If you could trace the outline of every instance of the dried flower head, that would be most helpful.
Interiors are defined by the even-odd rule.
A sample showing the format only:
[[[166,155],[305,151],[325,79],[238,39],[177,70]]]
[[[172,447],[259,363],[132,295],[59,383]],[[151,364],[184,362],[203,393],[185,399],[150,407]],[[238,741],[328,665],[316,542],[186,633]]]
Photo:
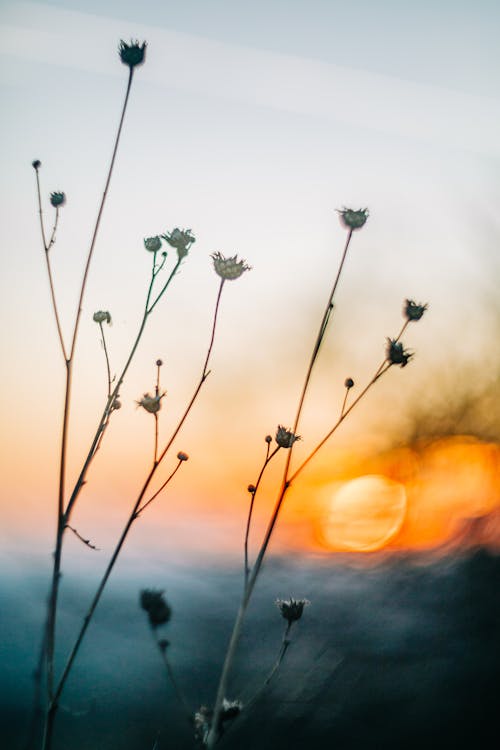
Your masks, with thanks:
[[[171,618],[172,611],[170,607],[167,603],[164,596],[164,590],[145,589],[140,592],[140,607],[147,612],[150,623],[152,627],[157,627],[168,622]]]
[[[154,237],[144,238],[144,245],[146,250],[150,252],[156,252],[160,250],[161,246],[161,240],[159,236],[152,236]]]
[[[213,716],[213,711],[203,704],[194,715],[193,719],[195,739],[203,745],[207,737],[211,727],[211,723]]]
[[[177,459],[182,462],[187,461],[189,458],[188,454],[184,453],[186,452],[179,451],[177,455]]]
[[[157,394],[153,396],[146,392],[141,399],[135,403],[140,406],[150,413],[155,414],[161,409],[161,399],[166,395],[166,391],[161,394]]]
[[[221,721],[225,721],[233,719],[242,711],[243,705],[240,701],[237,700],[231,701],[225,698],[224,698],[222,702],[221,713]]]
[[[346,378],[344,385],[347,389],[351,389],[354,385],[354,380],[351,378]]]
[[[122,408],[122,404],[120,400],[119,399],[115,399],[112,405],[112,409],[114,410],[118,410]]]
[[[64,205],[66,201],[66,197],[64,192],[52,192],[50,195],[50,202],[53,207],[59,207]]]
[[[353,231],[359,229],[364,226],[369,215],[368,208],[356,210],[350,209],[344,207],[342,210],[338,210],[342,224],[347,228]]]
[[[306,599],[294,599],[292,597],[288,600],[277,599],[275,603],[280,611],[283,618],[287,620],[290,624],[300,619],[302,615],[305,606],[307,606],[311,603]]]
[[[181,260],[187,255],[190,248],[195,241],[195,237],[191,233],[191,229],[180,230],[179,228],[175,228],[171,233],[166,233],[161,236],[168,244],[176,249],[179,260]]]
[[[238,260],[237,255],[226,258],[219,251],[211,255],[216,273],[224,280],[233,280],[238,278],[246,271],[252,268],[248,265],[247,265],[245,260]]]
[[[252,494],[256,491],[256,488],[254,484],[249,484],[247,487],[247,491]]]
[[[41,161],[37,159],[32,162],[32,167],[36,170],[38,170],[41,166]]]
[[[301,439],[301,436],[295,434],[283,426],[279,425],[276,434],[275,439],[278,445],[282,448],[291,448],[294,442]]]
[[[404,315],[408,321],[417,321],[421,319],[424,313],[428,308],[428,304],[418,304],[411,300],[406,298],[403,310]]]
[[[109,311],[104,311],[100,310],[93,313],[93,321],[97,323],[101,324],[105,322],[109,325],[111,325],[112,321],[111,315],[110,315]]]
[[[413,355],[413,352],[405,349],[402,342],[399,342],[394,339],[387,338],[386,359],[393,365],[399,364],[402,368],[406,366]]]
[[[123,64],[128,65],[131,69],[136,66],[143,64],[145,59],[146,42],[143,42],[141,46],[137,40],[131,40],[129,45],[121,39],[118,49],[119,55]]]

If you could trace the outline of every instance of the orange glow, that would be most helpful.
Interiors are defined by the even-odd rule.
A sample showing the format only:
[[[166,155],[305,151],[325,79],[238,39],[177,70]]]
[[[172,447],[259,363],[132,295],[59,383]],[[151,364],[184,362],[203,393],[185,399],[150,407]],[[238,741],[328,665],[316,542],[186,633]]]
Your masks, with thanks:
[[[383,549],[389,551],[424,551],[449,549],[450,544],[463,548],[482,543],[493,549],[500,550],[500,446],[494,443],[484,443],[467,435],[440,439],[398,449],[368,460],[357,466],[351,462],[336,482],[322,481],[319,476],[311,477],[309,487],[301,489],[297,486],[283,515],[284,530],[282,536],[290,547],[304,546],[336,552],[370,552]]]
[[[383,548],[400,530],[406,514],[406,493],[403,485],[381,476],[369,475],[352,480],[343,484],[333,496],[329,513],[323,526],[324,541],[329,547],[341,550],[358,551],[372,551]]]

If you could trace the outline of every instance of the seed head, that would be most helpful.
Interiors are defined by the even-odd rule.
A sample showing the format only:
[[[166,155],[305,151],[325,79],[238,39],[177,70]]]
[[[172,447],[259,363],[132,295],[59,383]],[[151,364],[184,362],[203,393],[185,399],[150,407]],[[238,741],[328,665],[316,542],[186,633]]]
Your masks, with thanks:
[[[93,313],[93,321],[97,323],[101,323],[105,322],[109,325],[111,325],[112,321],[111,315],[110,315],[109,311],[104,311],[100,310]]]
[[[354,380],[351,378],[347,378],[344,383],[344,385],[347,389],[351,389],[354,385]]]
[[[178,259],[181,260],[187,255],[190,248],[195,241],[195,237],[191,234],[191,229],[180,230],[179,228],[175,228],[171,233],[166,233],[160,236],[171,246],[177,250]]]
[[[145,589],[140,592],[140,607],[147,612],[150,624],[154,628],[166,623],[171,619],[172,612],[170,607],[167,603],[165,599],[163,590]]]
[[[53,207],[59,207],[63,206],[66,202],[66,197],[64,192],[52,192],[50,195],[50,202]]]
[[[243,708],[243,704],[239,700],[231,701],[225,698],[224,698],[222,702],[221,713],[221,721],[225,721],[230,720],[236,718]]]
[[[296,435],[287,428],[279,425],[276,433],[275,439],[278,445],[282,448],[291,448],[294,442],[301,439],[302,436]]]
[[[287,620],[291,624],[296,621],[298,621],[301,617],[305,606],[307,606],[311,603],[306,599],[294,599],[292,597],[288,600],[277,599],[275,603],[281,613],[283,618]]]
[[[144,241],[144,245],[147,251],[152,252],[157,252],[161,247],[161,240],[159,236],[154,236],[152,237],[146,238],[142,241]]]
[[[166,395],[166,391],[165,393],[155,395],[153,396],[146,392],[141,399],[135,403],[139,406],[145,409],[149,413],[156,414],[161,408],[161,399]]]
[[[364,226],[369,215],[368,208],[356,210],[350,209],[344,207],[342,210],[337,210],[340,216],[341,221],[344,226],[345,227],[353,231],[359,229]]]
[[[402,342],[399,342],[394,339],[387,338],[386,357],[391,365],[400,365],[401,367],[405,367],[413,356],[413,352],[405,349]]]
[[[41,161],[37,159],[32,162],[32,167],[36,170],[38,170],[41,166]]]
[[[428,304],[418,304],[411,300],[406,298],[403,310],[404,315],[408,321],[417,321],[421,319],[424,313],[428,308]]]
[[[131,40],[129,45],[121,39],[118,49],[119,55],[123,64],[128,65],[131,69],[144,63],[145,58],[146,42],[143,42],[141,46],[137,40]]]
[[[246,271],[251,270],[251,266],[247,265],[245,260],[238,260],[237,255],[226,258],[219,251],[211,255],[216,273],[224,280],[234,280],[238,278]]]

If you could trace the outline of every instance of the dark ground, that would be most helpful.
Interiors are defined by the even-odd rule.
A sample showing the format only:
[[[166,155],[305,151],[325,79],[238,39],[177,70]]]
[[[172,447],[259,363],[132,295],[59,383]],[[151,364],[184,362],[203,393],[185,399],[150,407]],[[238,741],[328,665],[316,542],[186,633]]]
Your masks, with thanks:
[[[257,589],[234,670],[229,698],[248,699],[262,682],[278,653],[284,622],[273,603],[276,597],[307,597],[312,602],[292,631],[292,644],[281,669],[253,709],[236,719],[220,744],[221,750],[293,750],[301,748],[333,748],[337,750],[423,748],[489,748],[498,730],[500,663],[500,558],[481,550],[460,557],[456,555],[428,564],[406,558],[394,558],[375,567],[354,567],[331,558],[295,560],[282,559],[269,562]],[[64,709],[58,717],[55,750],[152,750],[159,731],[157,750],[192,750],[191,731],[177,708],[137,598],[140,587],[163,586],[175,613],[164,634],[171,642],[169,655],[193,709],[213,701],[217,677],[241,588],[241,573],[220,567],[210,573],[194,569],[155,570],[146,580],[126,570],[111,580],[63,698]],[[33,687],[31,673],[37,657],[46,573],[32,571],[17,577],[4,573],[0,627],[2,748],[25,750],[29,733]],[[65,581],[60,631],[65,640],[80,622],[90,589],[85,584]]]

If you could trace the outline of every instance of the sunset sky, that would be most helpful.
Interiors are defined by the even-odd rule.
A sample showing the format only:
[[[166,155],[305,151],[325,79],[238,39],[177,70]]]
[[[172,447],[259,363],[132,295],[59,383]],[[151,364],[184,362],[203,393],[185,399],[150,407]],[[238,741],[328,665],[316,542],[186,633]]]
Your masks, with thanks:
[[[2,265],[2,549],[17,560],[47,559],[53,540],[64,369],[51,308],[38,223],[33,159],[39,159],[46,225],[51,227],[49,192],[62,189],[68,195],[51,255],[64,333],[70,335],[84,262],[105,177],[128,73],[116,54],[119,39],[148,40],[146,63],[137,69],[115,169],[84,302],[71,413],[69,484],[80,466],[106,396],[106,370],[94,310],[110,310],[114,324],[106,330],[113,372],[118,372],[138,328],[152,260],[142,238],[190,226],[197,239],[170,291],[153,315],[120,395],[124,407],[115,414],[73,519],[78,531],[107,552],[141,485],[152,456],[154,420],[134,403],[154,387],[155,359],[163,359],[162,384],[166,391],[159,431],[165,441],[197,384],[208,343],[218,283],[209,255],[216,251],[245,258],[253,270],[225,286],[210,375],[155,487],[169,475],[179,449],[191,456],[166,492],[131,532],[131,555],[149,551],[158,558],[209,551],[233,554],[239,547],[248,502],[247,483],[255,481],[265,452],[264,436],[292,423],[309,356],[346,237],[335,209],[369,207],[370,219],[354,236],[330,331],[309,390],[295,458],[298,465],[335,422],[342,404],[344,379],[351,376],[360,390],[384,358],[385,338],[399,333],[404,298],[430,303],[423,320],[410,325],[403,342],[417,353],[407,369],[392,367],[291,490],[275,549],[370,551],[379,547],[428,549],[443,544],[472,521],[500,508],[498,483],[498,427],[491,397],[498,382],[499,278],[500,54],[498,48],[500,10],[497,3],[310,0],[145,2],[77,0],[30,2],[3,0],[0,6],[2,193],[1,259]],[[280,476],[277,466],[258,497],[256,530],[262,527]],[[67,545],[78,559],[89,552],[74,538]],[[345,483],[368,475],[375,478],[346,490]],[[498,519],[484,534],[499,542]]]

